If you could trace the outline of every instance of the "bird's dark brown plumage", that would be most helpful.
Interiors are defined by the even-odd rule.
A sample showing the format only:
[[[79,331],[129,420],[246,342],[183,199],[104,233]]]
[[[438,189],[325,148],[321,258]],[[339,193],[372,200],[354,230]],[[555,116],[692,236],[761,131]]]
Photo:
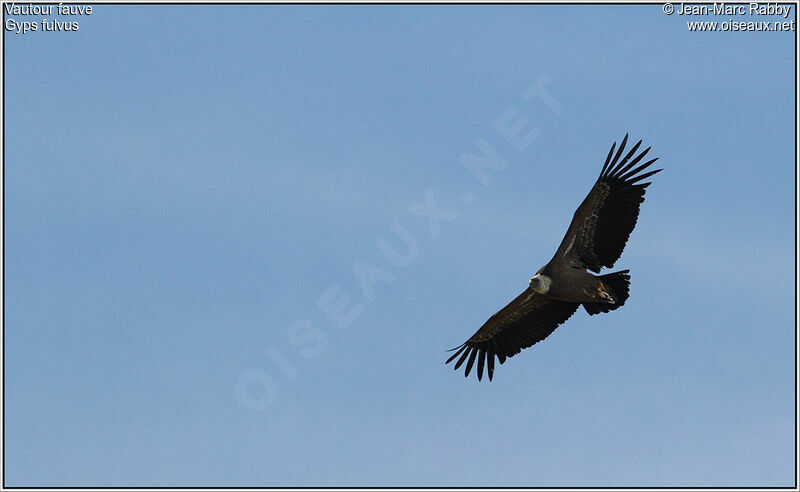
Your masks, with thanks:
[[[628,297],[630,277],[627,269],[597,277],[587,273],[587,269],[597,273],[604,267],[611,268],[619,258],[636,224],[646,188],[651,184],[643,180],[661,171],[660,169],[644,172],[656,159],[639,164],[649,152],[649,147],[637,155],[641,140],[623,156],[628,137],[626,134],[618,149],[612,145],[599,176],[589,193],[576,211],[566,234],[552,260],[536,274],[551,275],[553,287],[558,281],[558,289],[548,287],[548,294],[542,294],[530,287],[494,315],[465,343],[453,349],[455,353],[447,359],[446,364],[455,361],[454,370],[466,363],[464,372],[467,377],[477,360],[477,376],[480,381],[485,367],[490,381],[493,377],[495,356],[501,365],[522,350],[544,339],[571,316],[581,304],[590,315],[608,312],[621,306]],[[612,301],[599,302],[590,296],[593,288],[604,290]],[[587,293],[585,298],[579,296],[581,292]]]
[[[460,355],[454,368],[458,369],[466,359],[465,377],[469,374],[477,353],[478,359],[478,380],[482,378],[483,360],[488,359],[488,378],[492,380],[494,369],[494,356],[502,365],[507,357],[511,357],[528,347],[544,339],[559,325],[568,319],[576,311],[580,304],[552,299],[527,289],[487,321],[467,342],[456,348],[456,352],[448,359],[447,364]]]
[[[652,183],[640,181],[661,171],[660,169],[638,174],[655,162],[657,157],[635,167],[650,152],[650,146],[631,160],[643,141],[637,142],[625,156],[620,160],[629,136],[625,135],[615,155],[614,153],[616,143],[611,147],[602,170],[595,184],[575,213],[567,233],[556,253],[556,257],[564,254],[574,236],[577,242],[570,253],[579,260],[584,267],[596,273],[603,267],[611,268],[621,255],[627,241],[637,222],[641,204],[644,200],[645,189]]]

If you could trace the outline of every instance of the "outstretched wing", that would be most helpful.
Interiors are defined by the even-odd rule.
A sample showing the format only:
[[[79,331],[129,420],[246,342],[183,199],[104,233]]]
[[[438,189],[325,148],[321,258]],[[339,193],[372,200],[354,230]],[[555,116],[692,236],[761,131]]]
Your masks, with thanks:
[[[558,249],[555,258],[562,259],[577,260],[583,267],[598,273],[602,267],[612,267],[621,255],[627,241],[636,224],[641,204],[644,200],[645,190],[651,183],[641,181],[661,171],[661,169],[644,172],[657,158],[648,161],[636,167],[649,151],[649,147],[632,159],[641,145],[641,140],[621,159],[628,137],[626,133],[615,155],[616,142],[612,145],[602,170],[595,184],[575,213],[566,235]]]
[[[466,360],[465,377],[468,375],[477,357],[478,364],[477,371],[479,381],[482,377],[484,365],[487,365],[489,381],[493,376],[495,355],[502,365],[507,357],[511,357],[528,347],[544,339],[577,310],[579,304],[570,302],[555,300],[539,294],[528,288],[488,320],[470,339],[460,346],[455,348],[456,352],[445,363],[449,363],[460,356],[453,368],[457,370]]]

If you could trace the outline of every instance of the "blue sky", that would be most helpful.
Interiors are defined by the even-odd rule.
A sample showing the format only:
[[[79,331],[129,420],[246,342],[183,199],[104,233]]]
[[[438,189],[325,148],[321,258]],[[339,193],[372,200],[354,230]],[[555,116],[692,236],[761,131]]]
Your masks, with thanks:
[[[5,485],[267,485],[788,486],[794,481],[794,32],[688,32],[686,16],[664,14],[659,6],[131,6],[97,5],[76,32],[5,34]],[[617,267],[632,270],[631,297],[623,309],[591,318],[581,310],[546,340],[497,368],[493,382],[469,380],[445,365],[446,350],[463,342],[492,314],[526,288],[529,277],[549,260],[600,169],[610,144],[627,133],[649,145],[664,171],[654,178],[636,228]],[[488,145],[506,165],[481,180],[462,163],[481,152]],[[498,130],[505,122],[536,133],[515,145]]]

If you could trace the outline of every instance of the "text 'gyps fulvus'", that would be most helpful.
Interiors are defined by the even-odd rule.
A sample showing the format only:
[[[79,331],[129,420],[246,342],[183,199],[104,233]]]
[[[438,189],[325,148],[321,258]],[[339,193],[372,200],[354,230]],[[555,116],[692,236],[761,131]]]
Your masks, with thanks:
[[[459,347],[446,363],[458,359],[453,369],[458,369],[466,360],[465,375],[467,377],[477,358],[477,376],[479,381],[486,365],[489,381],[493,376],[495,355],[501,364],[524,349],[544,339],[571,316],[581,304],[590,315],[615,310],[624,304],[629,295],[630,278],[628,269],[595,277],[587,269],[598,274],[603,267],[611,268],[619,258],[630,235],[635,226],[646,188],[652,183],[641,181],[661,171],[661,169],[640,173],[650,166],[657,158],[636,166],[649,151],[649,147],[632,159],[641,145],[641,140],[621,159],[628,137],[627,133],[615,154],[616,142],[612,145],[599,177],[589,193],[576,211],[566,234],[553,258],[531,278],[527,289],[488,320],[472,337]]]

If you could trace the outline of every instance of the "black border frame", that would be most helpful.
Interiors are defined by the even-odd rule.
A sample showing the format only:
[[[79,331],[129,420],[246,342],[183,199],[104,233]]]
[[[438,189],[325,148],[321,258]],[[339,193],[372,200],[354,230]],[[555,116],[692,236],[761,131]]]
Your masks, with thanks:
[[[800,184],[798,177],[798,93],[798,35],[796,29],[794,34],[795,88],[794,106],[795,112],[795,151],[794,184],[795,219],[794,242],[795,251],[794,266],[795,279],[794,300],[795,318],[794,345],[795,367],[794,381],[795,389],[794,407],[795,413],[795,482],[794,486],[775,487],[742,486],[724,487],[616,486],[578,487],[560,486],[468,487],[422,486],[350,486],[346,487],[332,486],[307,487],[295,486],[121,486],[116,487],[96,486],[63,486],[59,487],[41,486],[7,486],[5,475],[5,285],[5,166],[6,160],[5,147],[5,78],[6,68],[5,64],[6,32],[3,27],[2,45],[2,117],[2,173],[2,215],[2,241],[0,245],[2,252],[2,324],[2,393],[2,448],[0,452],[2,458],[0,490],[291,490],[382,490],[391,491],[416,490],[669,490],[798,490],[798,413],[798,284],[799,270],[798,231],[799,221],[798,188]],[[279,1],[186,1],[93,1],[89,2],[51,1],[38,2],[30,0],[19,3],[42,5],[116,5],[163,6],[167,5],[188,6],[278,5],[308,5],[325,6],[348,5],[370,6],[389,5],[527,5],[577,6],[600,5],[664,5],[665,1],[576,1],[543,1],[529,0],[492,2],[487,0],[465,1],[427,1],[423,0],[389,1],[327,1],[323,0]],[[795,18],[799,17],[800,0],[788,2],[753,2],[788,4],[795,6]],[[715,2],[684,2],[695,4],[711,4]],[[730,4],[748,4],[751,2],[723,2]],[[7,17],[3,6],[3,26]],[[2,0],[2,5],[17,3]]]

